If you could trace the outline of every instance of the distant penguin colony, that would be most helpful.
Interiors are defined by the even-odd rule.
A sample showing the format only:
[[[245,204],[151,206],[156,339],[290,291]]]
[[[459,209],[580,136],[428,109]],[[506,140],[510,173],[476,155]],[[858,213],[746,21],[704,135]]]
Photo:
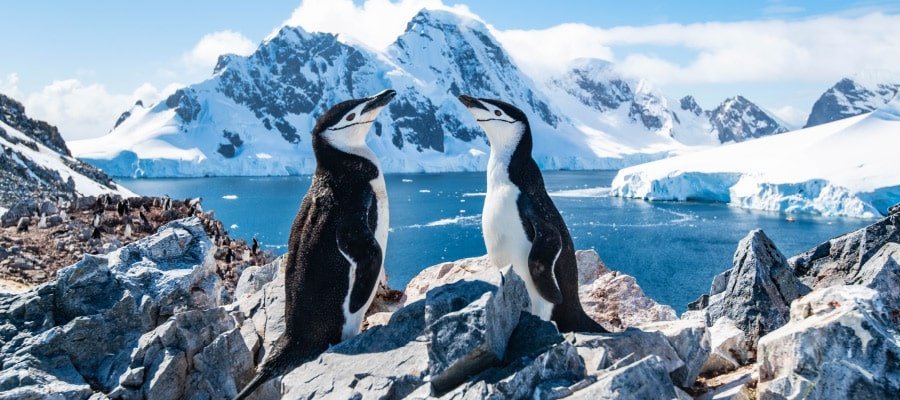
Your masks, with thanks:
[[[531,301],[531,313],[545,320],[553,320],[562,332],[607,332],[584,312],[578,297],[577,268],[573,243],[565,222],[546,191],[542,175],[532,156],[532,135],[526,114],[512,105],[498,100],[478,99],[463,95],[458,98],[470,112],[487,135],[491,148],[487,171],[487,190],[482,217],[483,234],[490,261],[497,267],[511,266],[525,282]]]
[[[383,279],[383,265],[388,233],[388,201],[383,173],[373,152],[365,143],[367,134],[379,113],[397,95],[394,90],[386,90],[374,96],[342,102],[334,106],[318,119],[312,133],[312,143],[317,165],[312,184],[301,204],[292,227],[283,267],[285,275],[285,332],[261,366],[257,374],[236,398],[245,398],[264,382],[317,356],[331,346],[358,334],[365,314],[374,298],[379,280]]]

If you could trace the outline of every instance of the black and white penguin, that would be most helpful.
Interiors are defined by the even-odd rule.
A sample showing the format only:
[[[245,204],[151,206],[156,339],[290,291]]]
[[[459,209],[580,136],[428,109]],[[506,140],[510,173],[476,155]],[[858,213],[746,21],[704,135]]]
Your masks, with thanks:
[[[525,282],[531,301],[531,313],[545,320],[553,320],[562,332],[606,332],[603,328],[585,313],[578,297],[577,268],[573,243],[565,222],[546,191],[542,175],[532,156],[532,136],[527,116],[515,106],[496,100],[475,98],[463,95],[458,98],[472,114],[487,135],[491,148],[487,171],[487,190],[482,217],[483,234],[489,258],[496,267],[512,266]]]
[[[392,90],[386,90],[372,97],[350,100],[335,105],[318,119],[312,133],[312,144],[317,163],[312,185],[303,200],[293,224],[284,261],[286,299],[285,310],[285,333],[259,369],[258,374],[236,398],[244,398],[264,382],[317,356],[331,346],[358,334],[366,312],[375,295],[377,284],[383,277],[383,264],[388,234],[388,202],[384,178],[378,161],[365,141],[371,126],[380,112],[397,93]]]
[[[251,254],[255,256],[257,254],[259,247],[259,243],[256,237],[253,237],[252,239]]]

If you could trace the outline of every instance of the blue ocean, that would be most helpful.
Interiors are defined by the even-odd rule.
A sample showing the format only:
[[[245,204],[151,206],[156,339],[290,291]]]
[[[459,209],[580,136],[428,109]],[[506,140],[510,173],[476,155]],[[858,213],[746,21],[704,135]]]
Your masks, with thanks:
[[[546,186],[568,224],[577,249],[596,249],[610,268],[634,276],[647,295],[682,312],[688,303],[708,290],[712,277],[732,266],[732,256],[740,239],[753,229],[762,228],[788,257],[835,236],[863,227],[871,221],[796,215],[793,222],[780,213],[749,211],[718,204],[648,202],[606,196],[615,171],[544,171]],[[392,287],[401,288],[422,269],[441,262],[486,254],[480,227],[486,182],[484,173],[447,173],[443,174],[394,174],[386,176],[392,216],[386,263],[386,270]],[[167,195],[177,198],[202,196],[205,210],[214,210],[233,236],[246,239],[256,237],[264,247],[278,254],[285,253],[291,224],[312,178],[308,176],[294,177],[252,177],[135,180],[121,179],[121,183],[141,195]]]

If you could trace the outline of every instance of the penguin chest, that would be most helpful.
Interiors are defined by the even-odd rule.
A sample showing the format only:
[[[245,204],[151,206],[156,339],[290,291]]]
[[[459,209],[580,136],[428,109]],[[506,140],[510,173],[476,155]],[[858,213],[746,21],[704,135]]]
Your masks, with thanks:
[[[501,267],[511,264],[515,266],[524,265],[527,269],[527,258],[531,248],[531,243],[527,238],[517,206],[517,201],[520,191],[513,185],[501,185],[491,188],[486,196],[483,214],[483,230],[485,242],[489,257],[494,265]]]

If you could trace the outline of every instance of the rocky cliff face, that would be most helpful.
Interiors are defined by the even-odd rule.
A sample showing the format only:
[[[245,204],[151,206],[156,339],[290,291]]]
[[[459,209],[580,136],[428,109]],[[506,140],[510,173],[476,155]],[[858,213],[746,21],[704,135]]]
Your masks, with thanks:
[[[786,132],[790,129],[782,122],[742,96],[736,96],[726,100],[716,108],[710,112],[710,121],[721,142],[739,142]]]
[[[19,199],[24,198],[40,197],[55,201],[61,198],[71,200],[77,195],[95,195],[106,193],[129,195],[133,194],[117,185],[103,172],[92,166],[72,157],[69,150],[56,127],[28,117],[22,104],[0,93],[0,216]]]
[[[805,127],[810,127],[858,115],[876,110],[895,97],[900,88],[900,83],[882,83],[865,85],[848,78],[843,78],[830,88],[824,92],[814,104]]]

